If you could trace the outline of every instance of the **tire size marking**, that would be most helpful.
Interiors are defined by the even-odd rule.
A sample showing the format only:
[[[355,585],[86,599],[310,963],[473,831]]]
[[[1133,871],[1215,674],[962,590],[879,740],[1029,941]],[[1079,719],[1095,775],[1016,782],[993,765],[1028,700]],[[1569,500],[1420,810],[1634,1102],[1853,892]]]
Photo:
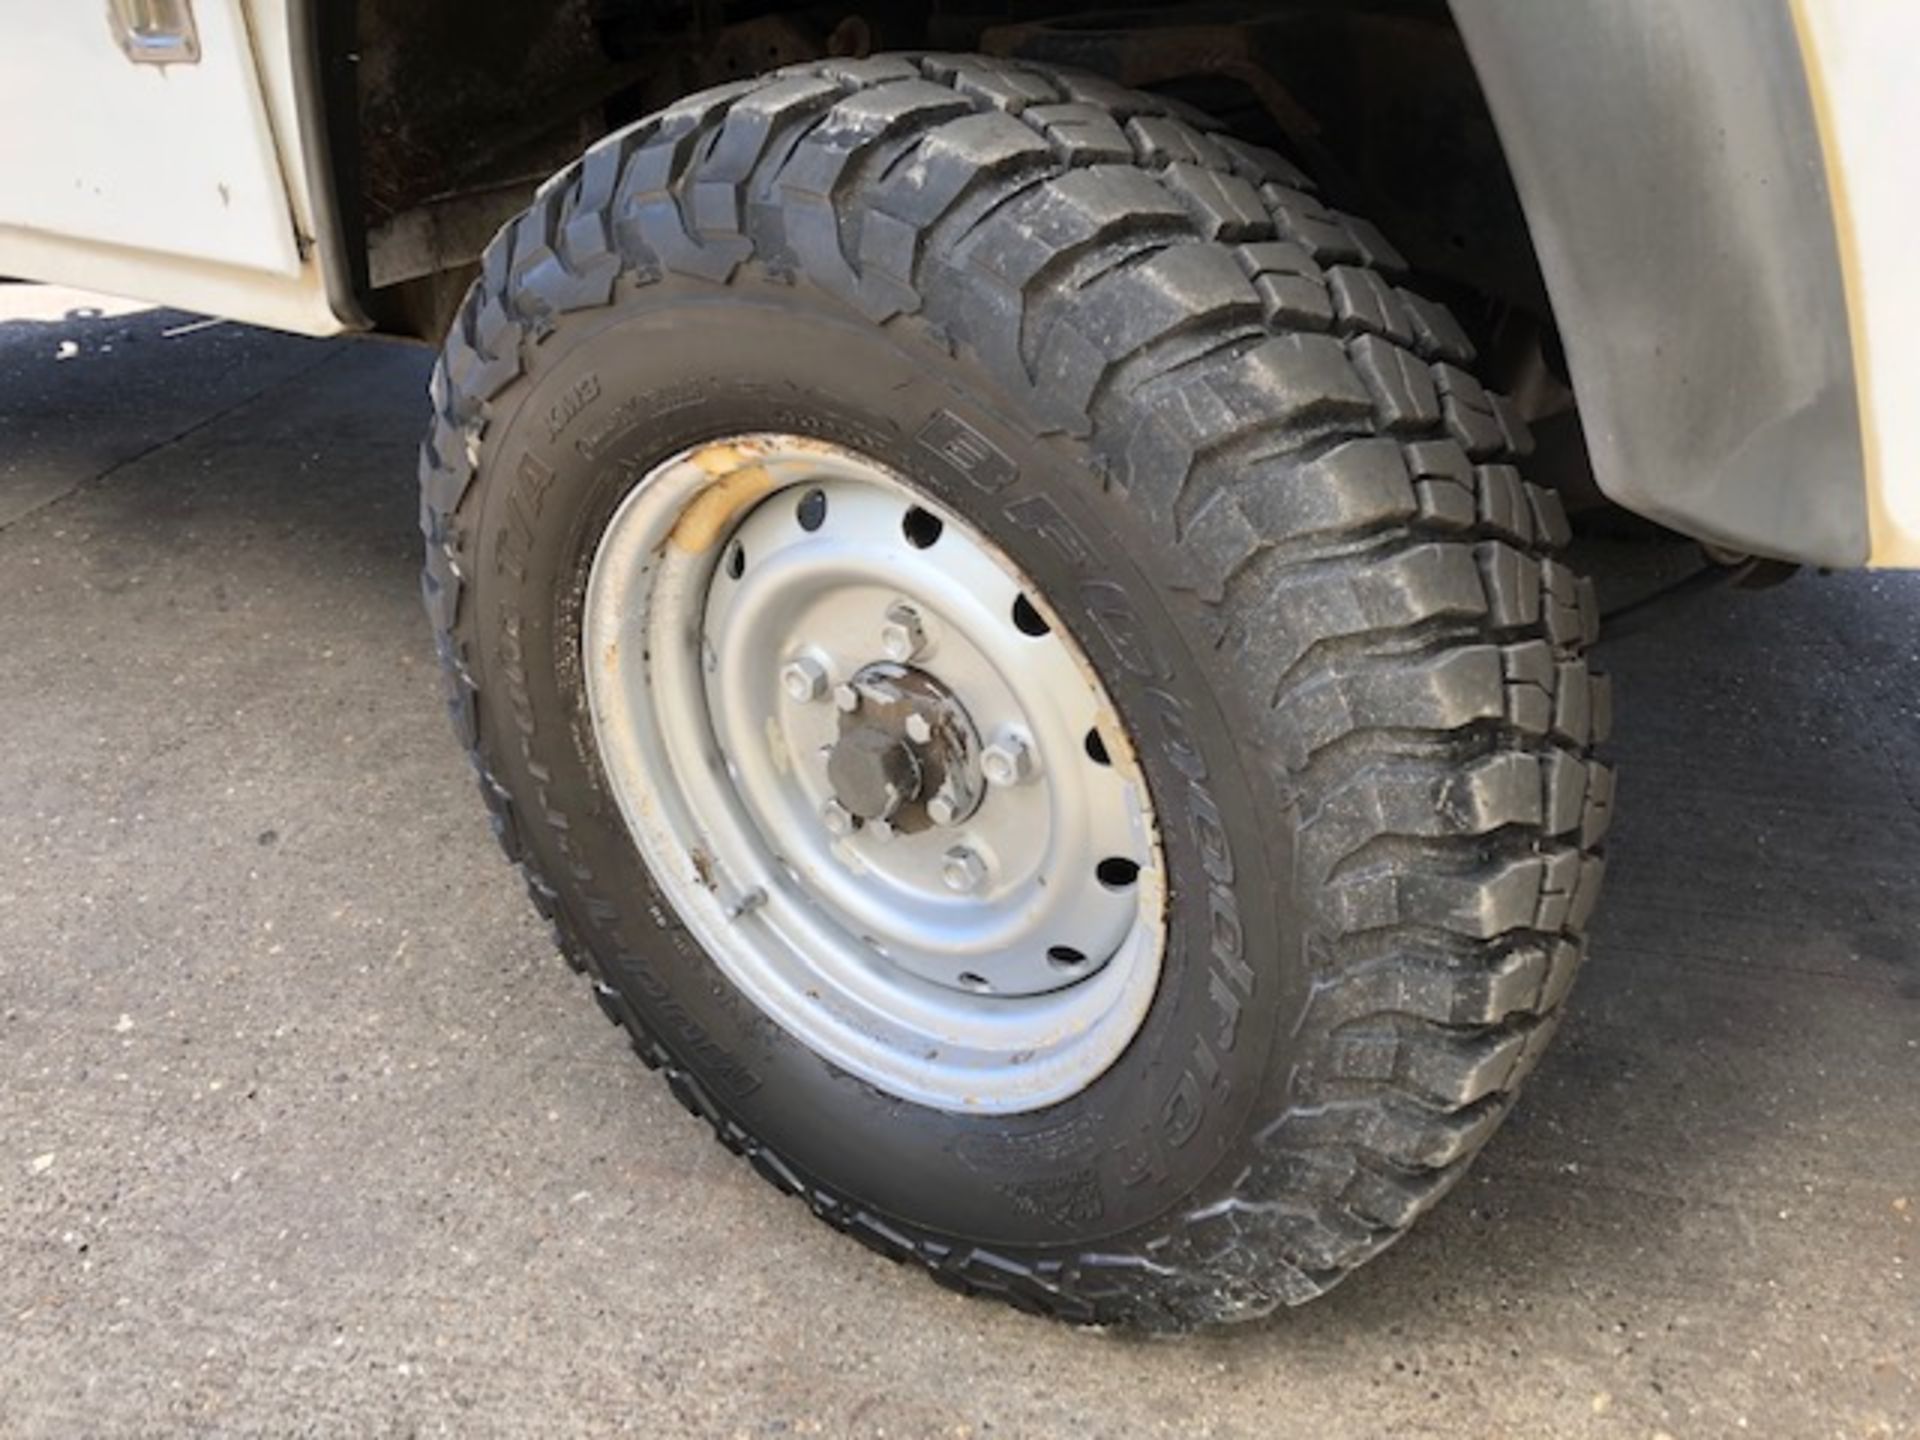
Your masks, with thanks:
[[[589,461],[597,460],[633,431],[649,422],[654,422],[704,400],[711,389],[698,382],[686,382],[651,394],[626,397],[608,413],[603,422],[573,440],[573,448],[578,455]]]
[[[1096,1173],[1091,1169],[1080,1169],[1066,1173],[997,1183],[994,1188],[1018,1211],[1065,1230],[1098,1223],[1105,1216],[1105,1205]]]

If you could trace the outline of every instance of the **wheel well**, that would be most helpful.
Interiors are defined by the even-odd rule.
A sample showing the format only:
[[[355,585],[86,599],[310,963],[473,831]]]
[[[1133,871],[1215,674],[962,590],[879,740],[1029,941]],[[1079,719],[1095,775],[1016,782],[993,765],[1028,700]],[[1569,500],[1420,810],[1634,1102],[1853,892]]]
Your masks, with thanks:
[[[793,61],[915,47],[980,51],[1086,68],[1121,83],[1174,95],[1218,115],[1234,132],[1282,151],[1314,176],[1334,201],[1374,220],[1475,335],[1490,382],[1515,393],[1535,420],[1569,408],[1571,398],[1530,236],[1486,102],[1445,0],[1286,0],[1282,3],[1174,3],[1134,11],[1069,0],[876,0],[861,5],[720,0],[524,0],[487,8],[485,24],[463,0],[358,0],[352,42],[351,145],[357,193],[344,197],[349,229],[358,222],[369,312],[383,331],[438,338],[490,235],[523,206],[536,185],[603,133],[700,88]]]

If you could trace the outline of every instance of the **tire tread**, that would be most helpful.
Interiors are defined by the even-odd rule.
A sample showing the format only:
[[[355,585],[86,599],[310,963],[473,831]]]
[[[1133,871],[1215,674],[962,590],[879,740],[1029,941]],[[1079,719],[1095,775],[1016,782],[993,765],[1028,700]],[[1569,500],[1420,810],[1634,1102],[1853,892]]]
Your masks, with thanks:
[[[1474,348],[1447,310],[1401,286],[1406,265],[1373,226],[1328,208],[1289,161],[1223,134],[1182,106],[1084,75],[970,56],[880,57],[800,65],[695,95],[598,142],[493,241],[432,375],[434,418],[420,455],[425,596],[457,736],[472,756],[500,843],[602,1008],[685,1107],[773,1184],[882,1255],[923,1266],[943,1285],[1073,1320],[1172,1328],[1245,1317],[1315,1297],[1390,1242],[1456,1182],[1556,1028],[1599,883],[1614,776],[1590,755],[1610,721],[1610,693],[1582,659],[1597,627],[1592,589],[1553,557],[1570,533],[1558,496],[1523,481],[1512,463],[1530,447],[1524,424],[1468,372]],[[537,872],[516,799],[497,781],[470,665],[477,621],[463,602],[480,450],[495,403],[529,368],[560,316],[606,306],[669,271],[723,286],[747,265],[818,284],[879,324],[913,323],[972,351],[1064,435],[1083,437],[1112,486],[1167,536],[1169,557],[1267,704],[1258,746],[1297,807],[1305,863],[1324,879],[1323,921],[1335,934],[1301,1022],[1314,1058],[1285,1107],[1261,1122],[1255,1160],[1225,1198],[1168,1218],[1157,1235],[1113,1253],[1031,1254],[956,1243],[853,1205],[744,1131],[605,975],[558,891]]]

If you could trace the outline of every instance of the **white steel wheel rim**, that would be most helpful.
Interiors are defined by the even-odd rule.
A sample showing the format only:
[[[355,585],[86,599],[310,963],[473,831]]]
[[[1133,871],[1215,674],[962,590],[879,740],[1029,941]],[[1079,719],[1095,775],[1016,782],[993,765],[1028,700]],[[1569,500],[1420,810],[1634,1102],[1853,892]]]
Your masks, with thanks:
[[[1123,726],[1091,665],[1030,580],[980,532],[867,456],[805,437],[754,433],[695,447],[653,468],[618,506],[591,560],[582,624],[582,659],[596,751],[626,823],[660,890],[721,971],[779,1026],[828,1061],[903,1099],[954,1112],[1013,1113],[1050,1106],[1083,1090],[1114,1063],[1138,1031],[1158,985],[1164,945],[1166,876],[1151,804]]]

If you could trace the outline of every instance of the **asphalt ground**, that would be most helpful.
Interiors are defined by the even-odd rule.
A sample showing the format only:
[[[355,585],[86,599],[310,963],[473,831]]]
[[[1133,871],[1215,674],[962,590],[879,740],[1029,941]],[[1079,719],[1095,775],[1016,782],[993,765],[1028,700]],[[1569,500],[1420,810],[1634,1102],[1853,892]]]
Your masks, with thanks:
[[[1168,1344],[1074,1331],[952,1296],[823,1228],[721,1150],[637,1062],[560,961],[496,850],[442,711],[418,589],[413,463],[429,355],[386,342],[314,342],[33,287],[0,286],[0,1431],[8,1435],[575,1433],[876,1436],[1864,1436],[1920,1433],[1920,576],[1803,577],[1764,595],[1718,594],[1601,652],[1615,679],[1622,786],[1603,921],[1557,1046],[1470,1177],[1409,1239],[1319,1304],[1241,1330]]]

